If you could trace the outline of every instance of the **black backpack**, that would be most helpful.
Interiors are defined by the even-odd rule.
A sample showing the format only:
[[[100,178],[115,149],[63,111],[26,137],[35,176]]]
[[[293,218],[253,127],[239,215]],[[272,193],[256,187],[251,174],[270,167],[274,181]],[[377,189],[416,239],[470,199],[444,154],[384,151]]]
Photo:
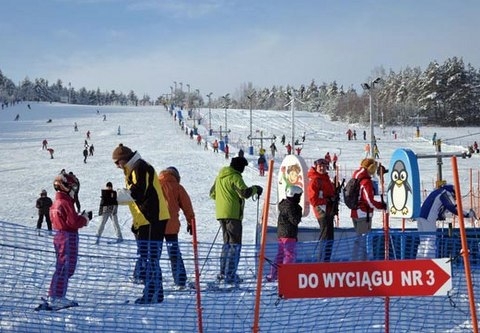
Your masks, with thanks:
[[[351,178],[347,183],[343,190],[343,196],[344,202],[349,209],[356,209],[358,208],[358,204],[360,193],[360,185],[361,179],[353,178]]]

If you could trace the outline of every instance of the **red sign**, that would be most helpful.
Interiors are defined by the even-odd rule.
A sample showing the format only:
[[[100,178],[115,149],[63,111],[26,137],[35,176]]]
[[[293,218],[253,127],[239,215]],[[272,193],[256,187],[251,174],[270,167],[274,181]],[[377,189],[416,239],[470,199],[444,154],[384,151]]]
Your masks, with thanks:
[[[363,297],[386,296],[433,296],[446,295],[451,288],[451,267],[446,257],[442,259],[414,260],[382,261],[323,263],[295,264],[285,264],[279,266],[279,295],[285,298],[310,298],[333,297]]]

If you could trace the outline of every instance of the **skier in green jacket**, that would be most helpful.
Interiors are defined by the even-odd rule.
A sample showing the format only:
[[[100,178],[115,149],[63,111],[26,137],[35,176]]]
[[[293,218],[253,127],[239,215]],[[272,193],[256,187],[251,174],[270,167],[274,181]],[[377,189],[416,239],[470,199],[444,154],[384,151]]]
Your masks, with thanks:
[[[257,194],[257,200],[264,190],[260,185],[255,185],[248,187],[245,183],[241,175],[248,163],[245,158],[240,156],[232,159],[230,166],[224,167],[220,170],[210,191],[210,197],[215,200],[216,208],[216,218],[220,223],[222,230],[224,243],[220,260],[220,272],[216,278],[223,281],[228,284],[239,284],[241,280],[236,273],[240,256],[242,240],[242,223],[245,200]]]

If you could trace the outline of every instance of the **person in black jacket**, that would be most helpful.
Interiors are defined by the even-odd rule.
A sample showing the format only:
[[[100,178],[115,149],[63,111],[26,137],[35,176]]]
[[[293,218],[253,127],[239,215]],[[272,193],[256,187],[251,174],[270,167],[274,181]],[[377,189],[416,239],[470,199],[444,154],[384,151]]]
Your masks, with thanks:
[[[38,210],[37,233],[40,235],[40,230],[43,222],[44,216],[46,221],[49,234],[52,230],[52,226],[49,213],[50,209],[52,205],[52,199],[47,196],[47,192],[44,188],[40,194],[40,198],[37,199],[36,203],[36,207]]]
[[[99,210],[99,215],[103,217],[98,229],[97,234],[97,238],[95,244],[99,244],[100,238],[104,230],[105,225],[108,219],[111,218],[113,222],[113,224],[117,239],[117,243],[123,242],[123,239],[117,215],[118,206],[117,199],[117,191],[113,190],[113,186],[111,182],[106,182],[106,189],[101,190],[101,198]]]
[[[88,150],[87,146],[86,146],[83,151],[84,161],[84,163],[87,163],[88,151]]]
[[[278,249],[274,264],[272,264],[270,274],[265,277],[268,282],[276,281],[278,277],[278,265],[295,262],[296,258],[296,246],[298,231],[298,225],[301,221],[302,213],[302,208],[299,203],[303,192],[301,187],[294,185],[286,188],[286,199],[283,199],[279,204],[279,211],[277,223],[277,227]]]

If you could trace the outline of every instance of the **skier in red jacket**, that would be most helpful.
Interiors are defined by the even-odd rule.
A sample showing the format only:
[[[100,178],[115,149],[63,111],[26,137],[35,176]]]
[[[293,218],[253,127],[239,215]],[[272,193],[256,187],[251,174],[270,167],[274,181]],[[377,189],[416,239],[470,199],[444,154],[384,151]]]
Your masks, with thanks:
[[[351,216],[353,224],[358,237],[355,240],[352,260],[367,260],[366,241],[366,234],[371,231],[372,224],[372,220],[374,209],[385,210],[387,206],[385,202],[375,200],[374,195],[374,188],[371,176],[375,175],[377,168],[377,164],[373,158],[366,158],[362,160],[360,168],[353,172],[352,178],[360,179],[360,195],[357,209],[351,209]]]
[[[334,235],[334,211],[333,209],[335,197],[335,189],[328,173],[329,167],[329,163],[325,158],[320,158],[315,161],[313,166],[309,169],[308,174],[309,181],[307,194],[310,204],[312,207],[320,229],[320,233],[319,238],[321,247],[320,256],[319,255],[320,261],[329,262],[331,257]]]

